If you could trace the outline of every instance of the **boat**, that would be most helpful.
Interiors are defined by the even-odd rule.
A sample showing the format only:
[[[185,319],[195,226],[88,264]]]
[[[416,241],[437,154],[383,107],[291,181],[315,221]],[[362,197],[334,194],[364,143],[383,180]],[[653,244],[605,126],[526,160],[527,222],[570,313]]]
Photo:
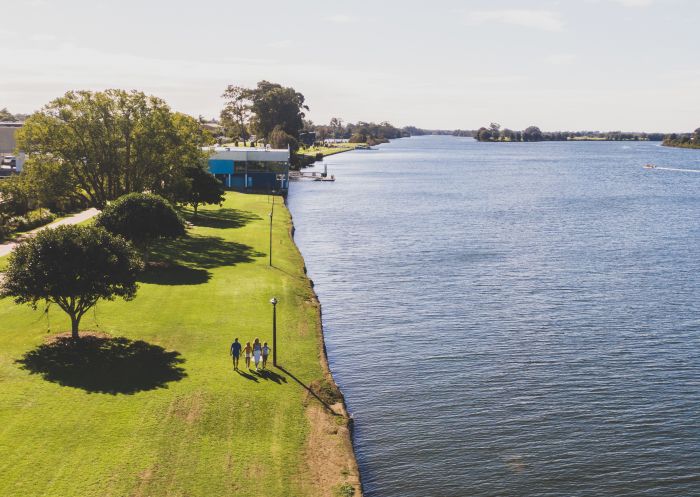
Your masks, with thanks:
[[[655,169],[656,167],[655,165],[651,164],[647,164],[643,166],[646,169]]]

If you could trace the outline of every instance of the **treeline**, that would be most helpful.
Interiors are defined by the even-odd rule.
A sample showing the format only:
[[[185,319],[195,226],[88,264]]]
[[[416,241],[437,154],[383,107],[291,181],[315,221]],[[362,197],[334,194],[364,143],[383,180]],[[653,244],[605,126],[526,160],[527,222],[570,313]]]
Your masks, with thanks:
[[[663,140],[663,145],[668,146],[686,148],[700,148],[700,127],[692,133],[677,134],[673,133],[665,136]]]
[[[528,142],[551,141],[660,141],[665,137],[660,133],[628,132],[614,131],[603,132],[597,131],[565,131],[543,132],[536,126],[532,126],[520,131],[503,128],[497,123],[492,123],[487,127],[482,127],[472,132],[456,131],[455,136],[473,136],[477,141],[488,142]]]
[[[6,108],[2,108],[0,111],[0,122],[21,122],[30,116],[25,114],[13,114]]]
[[[332,118],[328,125],[317,125],[310,121],[307,122],[305,131],[308,133],[307,145],[314,145],[309,142],[323,142],[326,140],[347,140],[353,143],[366,143],[370,145],[375,145],[381,143],[385,143],[392,139],[407,137],[413,134],[421,134],[421,130],[414,127],[398,128],[385,121],[378,124],[373,122],[368,122],[360,121],[356,123],[345,122],[339,118]]]

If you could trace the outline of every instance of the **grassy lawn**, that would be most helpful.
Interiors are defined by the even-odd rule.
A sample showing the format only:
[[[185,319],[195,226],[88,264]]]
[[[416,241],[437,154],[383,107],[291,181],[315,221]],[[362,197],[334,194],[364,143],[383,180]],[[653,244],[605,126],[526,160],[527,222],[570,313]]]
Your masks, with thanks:
[[[315,146],[299,149],[298,153],[300,154],[314,156],[318,153],[322,153],[324,157],[327,156],[349,151],[354,150],[362,146],[366,146],[366,144],[354,143],[339,143],[332,146]],[[228,143],[221,146],[239,148],[244,147],[241,141],[238,144],[234,143]]]
[[[325,146],[321,147],[315,146],[304,149],[300,149],[299,153],[314,156],[318,153],[322,153],[324,157],[356,149],[360,146],[365,146],[365,144],[351,143],[339,143],[334,146]]]
[[[94,358],[79,372],[51,354],[43,355],[50,325],[51,334],[68,331],[69,322],[56,307],[49,310],[48,322],[42,308],[36,311],[4,299],[0,304],[0,495],[73,497],[100,496],[288,496],[331,495],[345,482],[357,483],[344,417],[330,415],[295,378],[306,385],[324,380],[324,370],[320,362],[318,309],[303,269],[303,261],[289,235],[292,219],[278,197],[275,209],[273,236],[273,269],[268,266],[270,196],[229,193],[223,208],[206,208],[186,239],[160,246],[152,260],[165,262],[145,273],[135,301],[101,303],[83,319],[82,330],[126,338],[107,347],[82,349],[80,353]],[[233,372],[227,351],[234,336],[245,342],[257,337],[272,344],[270,297],[278,297],[278,358],[284,369],[262,374]],[[33,361],[16,362],[33,350]]]

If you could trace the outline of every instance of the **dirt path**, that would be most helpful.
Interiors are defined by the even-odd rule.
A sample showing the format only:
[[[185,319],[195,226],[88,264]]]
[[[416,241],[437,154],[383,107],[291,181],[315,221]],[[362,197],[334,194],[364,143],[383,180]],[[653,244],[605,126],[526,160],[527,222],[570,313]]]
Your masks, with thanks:
[[[40,231],[47,228],[54,228],[63,225],[71,225],[78,224],[93,217],[99,213],[100,211],[95,208],[91,208],[68,217],[59,220],[44,226],[35,229],[20,236],[15,240],[0,245],[0,257],[4,256],[10,253],[18,243],[33,236]]]

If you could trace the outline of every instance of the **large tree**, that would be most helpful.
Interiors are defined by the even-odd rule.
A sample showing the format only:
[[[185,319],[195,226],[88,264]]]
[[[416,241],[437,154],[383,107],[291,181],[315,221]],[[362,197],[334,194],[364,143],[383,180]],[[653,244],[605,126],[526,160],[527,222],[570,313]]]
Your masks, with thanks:
[[[186,182],[183,186],[183,190],[178,197],[178,201],[184,204],[190,204],[193,208],[194,214],[193,218],[197,218],[199,205],[206,204],[220,204],[224,201],[225,191],[222,183],[202,165],[194,165],[186,168],[185,173]]]
[[[90,204],[100,207],[126,193],[147,191],[168,195],[172,188],[181,178],[183,166],[199,162],[203,156],[201,146],[210,141],[194,118],[171,111],[163,100],[140,92],[110,89],[102,92],[70,91],[46,105],[42,110],[29,117],[17,134],[17,147],[28,153],[50,156],[69,166],[79,192]]]
[[[79,324],[84,314],[100,300],[114,300],[117,296],[127,300],[133,299],[137,291],[136,276],[142,268],[142,262],[132,246],[125,239],[113,235],[101,228],[90,226],[63,226],[58,228],[42,230],[37,236],[19,244],[10,256],[9,263],[0,291],[0,297],[14,297],[15,303],[27,303],[36,308],[40,301],[56,304],[70,316],[72,337],[79,338]]]
[[[227,136],[236,140],[242,140],[245,146],[250,136],[248,127],[251,115],[251,111],[250,90],[241,86],[229,85],[222,96],[226,101],[225,108],[220,112],[221,123]]]
[[[96,218],[95,225],[101,227],[114,234],[119,235],[131,242],[142,251],[144,257],[147,261],[150,245],[157,240],[165,238],[176,238],[185,234],[185,226],[184,221],[170,204],[163,198],[157,195],[140,193],[132,193],[121,197],[107,206]]]
[[[543,134],[539,127],[531,126],[527,128],[522,132],[522,140],[526,142],[534,142],[543,140]]]
[[[280,126],[284,132],[298,140],[300,131],[303,130],[305,113],[309,109],[305,102],[304,96],[293,88],[266,81],[262,81],[257,84],[256,88],[249,90],[247,95],[251,103],[251,110],[253,114],[251,121],[252,126],[256,134],[268,140],[275,127]]]

